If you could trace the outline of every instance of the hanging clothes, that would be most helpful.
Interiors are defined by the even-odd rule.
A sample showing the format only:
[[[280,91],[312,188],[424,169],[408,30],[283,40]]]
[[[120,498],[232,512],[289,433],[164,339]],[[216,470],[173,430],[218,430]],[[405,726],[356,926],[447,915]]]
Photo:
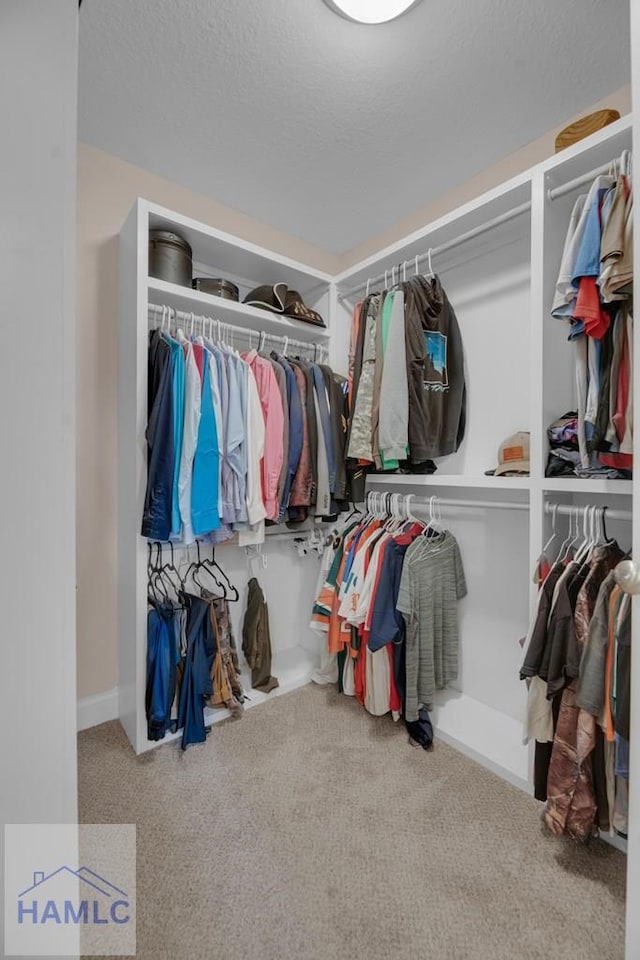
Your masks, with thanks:
[[[582,477],[628,478],[632,469],[632,420],[628,418],[632,409],[632,354],[629,349],[633,336],[632,296],[633,262],[632,216],[633,202],[631,179],[625,172],[617,176],[601,175],[593,181],[587,194],[578,197],[573,208],[566,237],[551,311],[552,316],[569,323],[568,339],[573,343],[577,405],[577,454],[552,449],[547,470],[547,476],[574,475]]]
[[[218,544],[237,536],[241,546],[263,542],[266,523],[287,522],[295,525],[310,517],[331,519],[348,506],[350,494],[345,459],[348,426],[347,381],[326,366],[301,357],[285,357],[272,351],[269,357],[252,350],[241,354],[204,336],[188,336],[179,328],[174,336],[162,328],[150,332],[148,358],[148,463],[142,531],[147,538],[188,544],[204,538]]]
[[[211,675],[216,649],[215,637],[210,616],[210,604],[204,599],[194,596],[187,596],[187,647],[183,672],[178,717],[178,728],[183,730],[181,745],[184,751],[190,744],[204,742],[206,738],[206,730],[204,716],[204,709],[206,702],[213,692]]]
[[[459,639],[457,602],[466,596],[467,589],[458,543],[450,532],[445,531],[431,540],[419,539],[408,549],[405,557],[397,605],[407,624],[405,717],[409,721],[418,721],[420,706],[433,709],[436,689],[444,688],[457,678]]]
[[[624,822],[623,801],[616,801],[615,749],[616,733],[612,712],[606,714],[619,658],[622,677],[628,677],[629,625],[617,605],[620,595],[612,572],[624,554],[615,542],[587,544],[573,558],[566,548],[552,566],[540,589],[538,606],[529,633],[528,646],[520,676],[529,682],[525,737],[537,740],[534,771],[536,799],[546,801],[545,820],[551,831],[584,840],[601,829],[608,831]],[[621,738],[628,728],[621,710]],[[624,770],[624,741],[620,750]]]
[[[175,624],[175,609],[169,604],[162,604],[150,598],[150,606],[147,616],[147,643],[146,688],[145,700],[147,721],[147,735],[149,740],[157,741],[162,739],[173,729],[171,713],[176,691],[176,666],[180,659],[180,650],[176,647]]]
[[[430,744],[424,710],[432,708],[436,689],[447,686],[457,675],[459,636],[457,614],[458,601],[467,593],[458,543],[449,531],[439,531],[412,520],[391,524],[370,514],[348,524],[329,546],[323,558],[324,576],[319,581],[312,613],[312,628],[326,635],[328,662],[337,657],[339,687],[345,695],[353,696],[375,717],[391,712],[395,720],[404,715],[410,735],[426,749]]]
[[[146,433],[148,473],[142,524],[142,535],[153,539],[168,540],[172,527],[173,493],[175,449],[175,437],[173,423],[173,369],[171,348],[160,332],[154,329],[149,336],[148,361],[148,424]]]
[[[252,687],[267,694],[280,685],[277,679],[271,675],[271,661],[272,657],[268,610],[264,594],[256,578],[250,578],[248,585],[248,596],[242,631],[243,636],[242,649],[248,664],[252,671]]]
[[[349,425],[346,445],[347,467],[352,490],[357,490],[360,498],[364,496],[363,481],[366,472],[373,470],[431,473],[437,468],[432,460],[458,451],[464,437],[466,425],[466,388],[462,339],[456,316],[438,277],[416,276],[382,292],[367,297],[354,308],[350,340],[349,375],[345,387]]]

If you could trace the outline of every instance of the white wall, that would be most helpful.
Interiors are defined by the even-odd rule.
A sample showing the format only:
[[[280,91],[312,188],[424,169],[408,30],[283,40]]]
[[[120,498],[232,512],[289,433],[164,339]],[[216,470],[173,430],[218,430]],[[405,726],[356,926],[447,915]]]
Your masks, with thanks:
[[[0,7],[0,120],[2,132],[0,191],[0,315],[3,329],[0,356],[0,427],[3,560],[0,593],[2,644],[1,701],[4,719],[0,763],[0,806],[4,822],[76,822],[77,814],[75,711],[75,424],[76,198],[77,0],[2,0]]]

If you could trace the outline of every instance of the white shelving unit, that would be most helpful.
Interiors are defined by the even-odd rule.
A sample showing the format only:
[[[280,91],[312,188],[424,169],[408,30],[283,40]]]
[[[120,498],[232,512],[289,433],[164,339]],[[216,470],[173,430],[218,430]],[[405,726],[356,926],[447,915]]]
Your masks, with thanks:
[[[530,574],[550,531],[549,502],[582,505],[593,501],[625,515],[633,505],[633,524],[613,519],[608,530],[640,557],[640,510],[635,508],[637,482],[543,477],[547,455],[546,426],[575,405],[573,362],[564,324],[549,317],[554,285],[570,214],[579,186],[552,201],[548,191],[585,176],[631,148],[633,119],[627,117],[384,249],[334,278],[152,203],[139,199],[122,229],[120,249],[119,426],[119,608],[120,717],[136,753],[158,745],[147,740],[144,701],[146,633],[146,543],[139,534],[145,486],[147,303],[155,302],[238,325],[327,345],[335,368],[346,370],[353,298],[344,295],[355,286],[406,261],[444,246],[433,262],[458,316],[465,348],[469,405],[466,435],[460,451],[439,464],[439,472],[431,476],[371,476],[370,488],[477,502],[478,509],[444,514],[461,544],[469,591],[461,610],[461,666],[457,689],[440,692],[434,712],[436,735],[524,789],[531,790],[532,749],[522,745],[521,728],[526,689],[517,677],[523,654],[519,641],[525,634],[536,590]],[[242,298],[255,285],[285,281],[328,321],[325,330],[147,277],[149,228],[174,229],[191,243],[195,275],[227,277],[239,286]],[[279,694],[308,682],[317,659],[318,643],[307,623],[316,570],[296,562],[283,548],[266,577],[265,589],[272,602],[273,672],[280,678]],[[531,474],[529,478],[487,477],[503,438],[521,428],[531,433]],[[639,790],[631,784],[628,903],[634,904],[640,891]],[[238,550],[228,546],[223,561],[229,574],[246,581],[248,573]],[[628,910],[628,957],[634,956],[638,914]],[[639,712],[640,660],[632,677],[633,716]],[[268,697],[251,690],[247,708],[259,705]],[[208,711],[211,725],[226,717],[226,711]],[[635,338],[634,370],[640,369],[640,345]],[[635,392],[635,421],[640,423],[640,390]],[[498,220],[494,230],[479,235],[481,225]],[[640,627],[638,606],[634,604],[634,634]]]
[[[140,199],[121,233],[120,440],[119,570],[120,574],[120,716],[137,752],[155,745],[147,742],[144,709],[144,661],[146,622],[146,542],[138,535],[145,485],[147,302],[153,302],[282,335],[328,344],[335,368],[346,369],[352,306],[360,294],[345,296],[352,288],[406,260],[408,264],[431,248],[447,247],[433,262],[457,314],[465,348],[468,407],[466,436],[459,452],[441,461],[436,475],[372,475],[370,488],[478,501],[478,510],[445,513],[460,542],[470,591],[462,606],[461,670],[457,689],[441,693],[434,716],[437,734],[523,788],[530,789],[531,751],[520,742],[526,687],[517,679],[523,654],[519,641],[525,634],[536,590],[530,574],[551,529],[545,504],[594,502],[627,511],[633,501],[633,482],[543,477],[547,457],[546,428],[553,419],[575,406],[573,362],[564,324],[550,317],[551,301],[570,212],[579,188],[554,201],[547,191],[591,172],[631,147],[631,118],[624,118],[571,148],[499,186],[333,278]],[[148,229],[173,228],[188,240],[194,251],[194,275],[227,277],[240,285],[241,297],[254,285],[284,280],[328,320],[326,331],[147,277]],[[299,640],[307,611],[298,626],[277,628],[271,634],[285,636],[285,646],[275,654],[284,692],[308,680],[314,663],[313,642]],[[529,478],[485,476],[484,471],[495,466],[498,447],[504,438],[520,428],[531,433],[531,474]],[[274,575],[273,588],[279,602],[291,593],[286,579],[299,573],[293,560]],[[610,527],[623,546],[632,547],[631,524],[613,521]],[[473,235],[484,223],[499,220],[491,232]],[[637,522],[634,550],[640,556],[640,527]],[[453,241],[471,232],[472,237],[460,245]],[[303,606],[296,586],[295,607]],[[640,368],[637,344],[634,368]],[[258,693],[251,706],[265,699]]]
[[[336,277],[338,313],[334,320],[334,348],[347,352],[351,309],[363,291],[351,294],[353,288],[407,260],[409,273],[415,256],[444,245],[449,247],[432,261],[459,319],[465,351],[468,406],[466,434],[459,452],[440,461],[435,475],[371,475],[369,489],[441,497],[446,501],[479,502],[478,510],[442,508],[445,519],[460,541],[470,594],[461,605],[461,670],[456,690],[441,692],[433,715],[437,734],[514,783],[530,791],[532,752],[521,739],[525,686],[517,679],[523,653],[518,641],[525,635],[537,588],[530,575],[550,530],[551,518],[545,514],[545,503],[597,503],[628,511],[634,487],[632,481],[543,477],[547,454],[546,428],[557,416],[576,408],[574,362],[564,323],[551,318],[550,309],[571,208],[581,188],[577,187],[558,200],[550,200],[548,191],[589,173],[631,148],[631,118],[623,119],[374,255]],[[531,431],[531,474],[529,478],[485,476],[484,471],[495,466],[499,443],[516,430]],[[607,525],[624,547],[631,547],[631,524],[615,521]],[[498,219],[494,228],[457,245],[450,242]],[[640,541],[633,546],[640,556]]]
[[[119,717],[135,751],[140,753],[179,737],[179,733],[154,743],[147,739],[145,708],[147,542],[140,534],[146,479],[146,457],[148,304],[156,304],[241,327],[327,347],[330,338],[331,280],[330,276],[139,198],[120,233],[119,425],[118,589],[119,593]],[[268,696],[250,688],[248,668],[244,665],[242,677],[249,708],[308,682],[318,661],[318,641],[308,626],[317,570],[315,564],[301,564],[286,542],[269,544],[270,567],[261,574],[270,603],[273,652],[272,671],[281,685]],[[324,316],[327,329],[149,277],[148,272],[148,230],[161,228],[174,230],[187,239],[193,249],[194,275],[224,277],[239,285],[241,299],[255,286],[283,281],[301,294],[306,304]],[[232,610],[236,639],[240,647],[243,596],[249,574],[243,552],[234,546],[221,545],[217,557],[240,590],[241,602]],[[229,716],[225,710],[206,710],[206,723],[211,725]]]

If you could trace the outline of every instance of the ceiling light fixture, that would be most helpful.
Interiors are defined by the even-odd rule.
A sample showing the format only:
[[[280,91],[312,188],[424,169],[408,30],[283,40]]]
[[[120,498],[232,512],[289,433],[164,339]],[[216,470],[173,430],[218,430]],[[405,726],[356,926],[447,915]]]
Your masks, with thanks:
[[[397,18],[416,5],[421,0],[325,0],[326,4],[342,16],[350,20],[366,24],[378,24],[390,21]]]

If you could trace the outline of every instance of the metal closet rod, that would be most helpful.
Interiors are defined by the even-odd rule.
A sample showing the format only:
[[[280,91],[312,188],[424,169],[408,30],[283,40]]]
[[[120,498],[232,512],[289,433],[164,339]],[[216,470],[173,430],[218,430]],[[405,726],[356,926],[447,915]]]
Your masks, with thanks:
[[[435,496],[427,498],[401,494],[398,506],[402,511],[406,506],[412,513],[414,506],[430,508],[431,501],[438,507],[460,507],[465,508],[529,510],[529,504],[515,501],[498,501],[476,500],[452,499],[442,498]],[[368,493],[378,494],[380,498],[377,507],[387,509],[393,507],[393,502],[389,497],[388,504],[382,499],[385,495],[394,496],[387,491],[374,491]],[[376,504],[373,500],[373,510],[377,509]]]
[[[549,188],[547,192],[547,196],[550,201],[557,199],[571,192],[577,188],[595,179],[597,176],[605,174],[610,170],[613,164],[620,163],[623,172],[628,172],[628,164],[631,157],[630,151],[624,150],[620,158],[616,158],[596,168],[557,187]]]
[[[576,510],[579,513],[593,506],[598,506],[598,509],[605,509],[605,519],[624,521],[631,521],[632,517],[631,511],[611,509],[605,506],[601,507],[595,504],[575,505],[545,502],[545,514],[555,514],[565,516],[575,515]]]
[[[516,207],[436,247],[430,248],[427,252],[394,265],[392,269],[400,268],[419,264],[458,246],[518,217],[531,209],[531,202],[528,201]],[[351,297],[356,293],[366,288],[368,284],[373,285],[385,280],[391,270],[389,269],[376,276],[368,279],[340,293],[338,299],[342,301]]]
[[[201,325],[204,321],[209,322],[215,327],[219,327],[222,332],[230,332],[235,335],[260,338],[284,342],[285,350],[290,346],[313,350],[319,349],[328,355],[328,350],[325,344],[315,341],[303,341],[284,335],[280,335],[227,323],[213,318],[176,310],[170,307],[149,303],[148,311],[162,315],[163,310],[168,310],[172,319],[183,321],[187,325],[194,321]]]

